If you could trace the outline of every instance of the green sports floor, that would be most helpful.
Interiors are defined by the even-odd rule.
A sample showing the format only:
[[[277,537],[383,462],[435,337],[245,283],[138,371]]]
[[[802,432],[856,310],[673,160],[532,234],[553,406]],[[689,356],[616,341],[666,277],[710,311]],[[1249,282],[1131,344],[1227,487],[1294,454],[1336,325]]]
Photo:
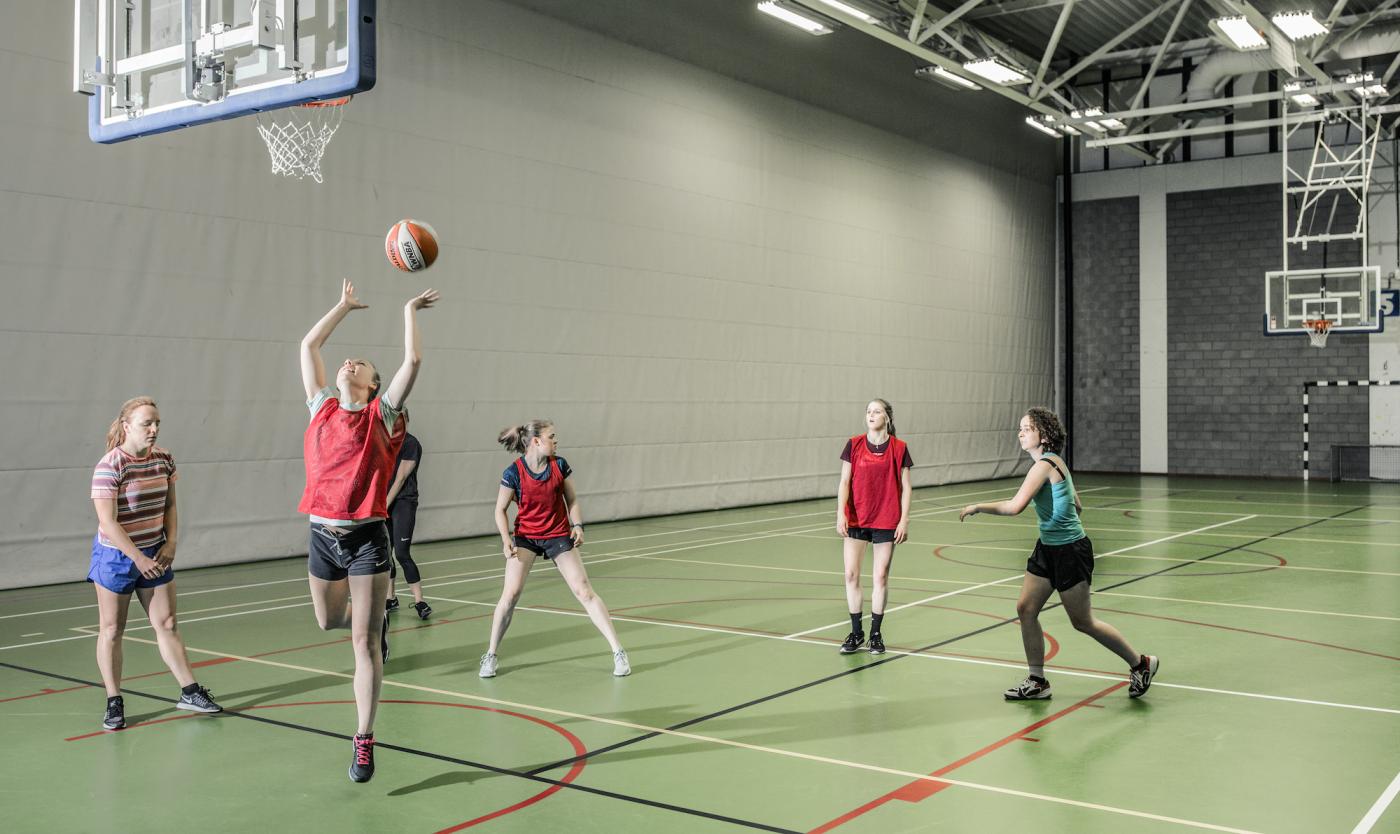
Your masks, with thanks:
[[[180,625],[200,680],[229,711],[213,718],[173,710],[177,688],[157,655],[139,606],[134,606],[126,642],[127,730],[105,733],[91,637],[97,614],[85,582],[0,593],[0,700],[7,832],[439,832],[465,830],[524,832],[1124,832],[1400,832],[1400,628],[1400,486],[1085,475],[1078,479],[1097,554],[1095,609],[1142,651],[1162,657],[1161,673],[1144,699],[1129,700],[1122,664],[1051,608],[1044,613],[1053,701],[1004,703],[1000,692],[1025,676],[1013,608],[1035,517],[956,519],[962,503],[1010,496],[1016,480],[960,484],[916,491],[910,542],[895,551],[884,657],[836,653],[848,627],[830,499],[589,526],[585,560],[633,661],[633,676],[615,680],[607,647],[551,566],[537,562],[491,681],[476,677],[501,579],[496,537],[416,545],[434,618],[421,623],[407,605],[395,617],[379,720],[376,777],[364,786],[346,779],[354,717],[345,634],[315,628],[301,559],[180,572]]]

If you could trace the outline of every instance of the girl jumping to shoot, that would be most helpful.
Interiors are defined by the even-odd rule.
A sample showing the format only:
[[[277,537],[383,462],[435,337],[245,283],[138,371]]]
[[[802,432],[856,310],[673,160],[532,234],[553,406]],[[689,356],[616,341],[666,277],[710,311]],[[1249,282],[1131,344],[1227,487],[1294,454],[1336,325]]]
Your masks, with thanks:
[[[304,440],[306,486],[298,510],[310,516],[309,583],[317,621],[322,629],[349,629],[355,662],[354,689],[358,721],[349,776],[354,782],[367,782],[374,775],[373,726],[379,700],[384,664],[388,657],[386,601],[391,555],[385,522],[388,515],[386,496],[395,471],[395,462],[406,433],[405,402],[414,385],[421,361],[415,312],[432,306],[440,297],[433,289],[409,300],[404,307],[405,357],[386,390],[381,390],[380,374],[368,360],[348,358],[337,369],[334,386],[327,385],[320,349],[339,323],[353,310],[365,308],[350,281],[345,280],[340,301],[315,324],[300,343],[300,367],[311,418]]]
[[[1018,431],[1019,445],[1035,461],[1015,496],[1007,501],[969,505],[960,512],[960,521],[980,512],[1015,517],[1033,502],[1038,516],[1040,536],[1029,559],[1016,608],[1029,668],[1028,678],[1003,693],[1007,700],[1049,699],[1052,693],[1044,672],[1044,638],[1038,615],[1053,591],[1057,592],[1074,628],[1089,635],[1125,661],[1130,669],[1129,697],[1137,698],[1146,693],[1160,665],[1158,657],[1139,654],[1114,627],[1094,617],[1089,597],[1094,563],[1092,543],[1086,535],[1077,513],[1082,509],[1067,463],[1060,457],[1067,436],[1059,419],[1051,410],[1036,407],[1021,418]]]
[[[498,667],[497,652],[536,556],[553,562],[612,649],[615,676],[627,676],[631,671],[629,660],[618,640],[606,605],[592,588],[577,548],[583,544],[583,526],[578,498],[572,484],[567,480],[572,472],[566,460],[556,456],[557,438],[552,422],[545,420],[535,420],[503,430],[497,440],[507,449],[522,456],[504,470],[495,508],[495,522],[502,539],[506,568],[503,592],[494,612],[488,649],[480,660],[479,677],[495,677]],[[514,532],[510,528],[507,511],[512,500],[517,506]]]

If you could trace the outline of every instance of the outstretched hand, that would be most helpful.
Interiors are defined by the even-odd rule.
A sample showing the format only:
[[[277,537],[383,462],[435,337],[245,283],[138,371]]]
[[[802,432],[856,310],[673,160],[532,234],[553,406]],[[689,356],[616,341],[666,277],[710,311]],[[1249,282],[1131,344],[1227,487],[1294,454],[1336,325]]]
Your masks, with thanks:
[[[348,279],[343,279],[342,295],[340,303],[350,310],[367,308],[368,305],[361,302],[355,295],[355,288],[352,282]]]
[[[409,308],[414,310],[425,309],[434,305],[440,298],[440,294],[434,289],[429,289],[409,300],[406,305]]]
[[[968,517],[978,513],[977,505],[968,505],[961,510],[959,514],[959,520],[960,522],[964,520]]]

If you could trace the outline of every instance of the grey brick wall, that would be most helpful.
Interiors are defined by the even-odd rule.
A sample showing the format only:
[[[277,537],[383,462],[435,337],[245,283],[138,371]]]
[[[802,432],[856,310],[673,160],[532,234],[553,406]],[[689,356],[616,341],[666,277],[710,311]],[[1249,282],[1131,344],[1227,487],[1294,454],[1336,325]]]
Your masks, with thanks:
[[[1070,428],[1074,468],[1081,471],[1136,472],[1140,467],[1139,254],[1139,206],[1137,197],[1074,203],[1072,252],[1074,265],[1073,304],[1074,397],[1073,424]]]
[[[1304,380],[1366,378],[1369,367],[1368,336],[1332,335],[1325,349],[1310,348],[1307,337],[1263,337],[1263,273],[1281,266],[1281,206],[1277,185],[1169,194],[1167,200],[1169,467],[1172,474],[1193,474],[1296,477],[1301,471],[1301,393]],[[1369,400],[1366,390],[1330,389],[1313,399],[1312,470],[1325,476],[1330,468],[1330,443],[1368,442]],[[1332,244],[1327,259],[1331,266],[1357,263],[1357,246]],[[1322,248],[1314,245],[1313,251],[1289,264],[1297,269],[1323,265]]]

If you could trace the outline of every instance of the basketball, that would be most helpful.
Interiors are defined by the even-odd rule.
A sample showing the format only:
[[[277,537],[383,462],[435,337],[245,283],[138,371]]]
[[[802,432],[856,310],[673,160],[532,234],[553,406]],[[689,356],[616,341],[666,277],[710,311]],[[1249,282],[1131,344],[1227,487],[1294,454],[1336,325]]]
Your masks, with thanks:
[[[411,219],[404,219],[392,225],[385,239],[385,249],[387,258],[394,267],[405,272],[415,272],[430,267],[436,260],[439,249],[435,233],[431,226],[425,223]]]

